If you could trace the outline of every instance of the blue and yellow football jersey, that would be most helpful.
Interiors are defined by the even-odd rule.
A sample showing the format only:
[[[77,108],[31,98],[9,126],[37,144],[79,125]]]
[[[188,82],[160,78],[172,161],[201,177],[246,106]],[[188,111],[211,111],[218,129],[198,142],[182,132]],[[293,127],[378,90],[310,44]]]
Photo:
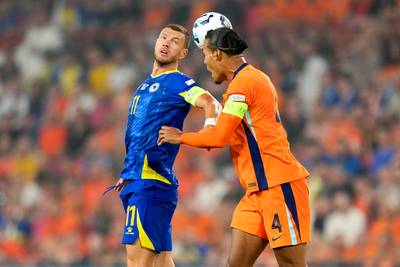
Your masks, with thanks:
[[[201,89],[194,80],[178,71],[168,71],[155,76],[148,76],[138,88],[133,96],[129,109],[128,120],[126,126],[125,144],[126,146],[126,157],[124,163],[124,168],[119,177],[130,180],[155,180],[162,182],[162,186],[174,187],[178,187],[178,182],[173,170],[173,164],[179,149],[179,145],[165,144],[161,146],[157,146],[158,133],[161,127],[165,125],[182,129],[184,120],[188,113],[191,106],[197,97],[206,91]]]
[[[158,146],[157,141],[160,128],[165,125],[182,129],[184,120],[190,110],[191,104],[194,105],[198,97],[207,92],[198,86],[196,82],[187,76],[177,71],[169,71],[156,76],[148,76],[137,89],[130,104],[125,138],[126,150],[126,156],[120,177],[128,180],[120,193],[120,197],[126,212],[126,219],[122,244],[132,244],[139,238],[142,247],[159,252],[172,250],[171,220],[177,204],[177,191],[178,181],[173,171],[173,164],[179,149],[179,145],[165,144]]]

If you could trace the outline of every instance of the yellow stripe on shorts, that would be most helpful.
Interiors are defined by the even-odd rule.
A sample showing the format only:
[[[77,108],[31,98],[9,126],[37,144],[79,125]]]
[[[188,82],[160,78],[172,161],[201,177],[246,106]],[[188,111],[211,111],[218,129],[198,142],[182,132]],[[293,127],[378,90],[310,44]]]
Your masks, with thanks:
[[[140,241],[142,247],[147,248],[153,250],[155,250],[155,248],[153,244],[143,228],[140,217],[138,210],[137,212],[137,225],[139,233],[139,237]]]

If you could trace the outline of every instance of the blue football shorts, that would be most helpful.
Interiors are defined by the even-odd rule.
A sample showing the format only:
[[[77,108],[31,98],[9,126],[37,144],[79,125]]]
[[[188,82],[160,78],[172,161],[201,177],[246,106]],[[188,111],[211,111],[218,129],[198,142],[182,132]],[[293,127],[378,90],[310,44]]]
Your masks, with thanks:
[[[166,190],[161,187],[159,183],[164,183],[154,180],[129,180],[123,189],[121,190],[120,195],[126,214],[122,244],[133,244],[138,238],[142,247],[155,251],[158,253],[162,251],[172,251],[172,231],[171,223],[173,214],[177,204],[177,192],[176,188],[170,188]]]

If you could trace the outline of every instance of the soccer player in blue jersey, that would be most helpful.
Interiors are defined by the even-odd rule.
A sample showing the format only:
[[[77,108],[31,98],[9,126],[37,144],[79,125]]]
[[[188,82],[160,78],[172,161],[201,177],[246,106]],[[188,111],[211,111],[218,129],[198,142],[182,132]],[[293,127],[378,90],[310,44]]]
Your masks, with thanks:
[[[162,29],[156,41],[154,52],[155,59],[152,72],[137,88],[129,108],[125,139],[126,149],[126,156],[120,178],[114,188],[119,192],[126,214],[123,239],[122,243],[126,245],[127,257],[127,266],[132,267],[167,267],[174,266],[171,250],[172,250],[171,221],[177,202],[177,193],[178,181],[172,169],[174,161],[179,149],[179,145],[168,144],[161,146],[157,145],[158,133],[162,125],[166,125],[182,129],[184,120],[192,106],[203,108],[205,115],[205,128],[214,126],[220,109],[220,104],[208,92],[201,88],[193,79],[178,71],[178,63],[187,56],[190,37],[188,31],[182,26],[175,24],[170,24]]]

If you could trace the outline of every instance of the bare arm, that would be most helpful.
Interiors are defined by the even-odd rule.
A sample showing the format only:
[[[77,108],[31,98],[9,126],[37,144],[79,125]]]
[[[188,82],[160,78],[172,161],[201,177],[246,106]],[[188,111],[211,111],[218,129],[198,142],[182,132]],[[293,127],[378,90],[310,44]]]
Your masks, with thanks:
[[[205,121],[204,128],[207,128],[211,126],[215,126],[222,107],[219,103],[212,95],[208,93],[204,93],[198,97],[194,104],[194,106],[201,108],[204,110]]]

